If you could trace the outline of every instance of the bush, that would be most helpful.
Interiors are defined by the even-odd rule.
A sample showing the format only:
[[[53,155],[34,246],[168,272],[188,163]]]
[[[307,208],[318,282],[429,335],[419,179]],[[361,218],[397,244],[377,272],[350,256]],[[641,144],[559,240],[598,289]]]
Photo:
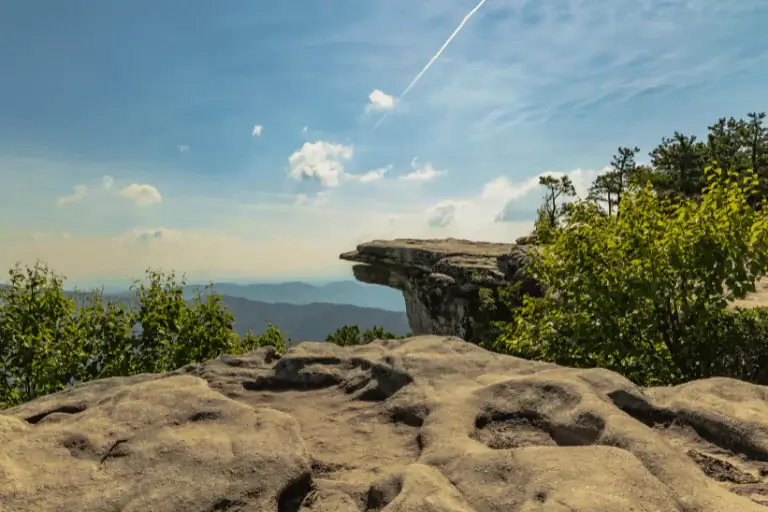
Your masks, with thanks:
[[[241,339],[234,329],[234,318],[210,284],[196,294],[191,303],[183,299],[185,280],[148,269],[145,281],[135,283],[126,302],[105,298],[101,291],[69,297],[63,290],[64,278],[41,263],[23,269],[18,265],[10,270],[8,286],[0,287],[0,408],[9,407],[64,388],[72,384],[100,378],[169,371],[188,364],[207,360],[226,353],[241,353],[270,344],[280,353],[285,351],[286,339],[272,324],[258,337],[250,333]]]
[[[700,198],[668,199],[648,187],[630,186],[621,201],[621,215],[608,215],[591,201],[572,202],[561,226],[551,232],[551,243],[534,256],[529,272],[547,289],[543,298],[525,297],[516,322],[508,323],[493,345],[497,349],[529,358],[535,358],[578,367],[603,367],[619,372],[641,385],[669,384],[714,375],[756,375],[745,361],[758,361],[766,354],[766,312],[727,311],[728,303],[755,290],[755,282],[768,269],[768,214],[754,210],[748,201],[757,190],[758,180],[752,171],[737,173],[708,168],[705,173],[708,184]]]
[[[353,326],[345,325],[338,329],[333,333],[327,336],[326,341],[342,346],[350,346],[361,345],[370,343],[376,339],[403,339],[405,336],[398,336],[393,333],[384,330],[383,327],[375,326],[371,329],[361,332],[359,326]]]
[[[270,346],[274,347],[277,354],[280,355],[284,354],[291,339],[286,339],[281,331],[270,323],[265,331],[257,337],[250,329],[243,338],[241,345],[234,353],[244,353],[261,347]]]

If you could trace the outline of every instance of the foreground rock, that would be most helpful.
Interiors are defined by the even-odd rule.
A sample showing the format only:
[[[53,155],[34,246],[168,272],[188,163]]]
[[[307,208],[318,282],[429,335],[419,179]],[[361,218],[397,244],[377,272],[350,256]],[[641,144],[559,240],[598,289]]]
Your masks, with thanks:
[[[342,254],[340,259],[358,263],[352,268],[356,279],[362,282],[387,286],[402,291],[411,330],[415,334],[434,334],[455,336],[468,340],[477,339],[470,319],[476,318],[480,303],[478,290],[499,288],[513,282],[522,282],[526,293],[539,294],[538,286],[525,278],[524,271],[531,250],[536,250],[535,245],[504,244],[463,240],[449,238],[436,240],[399,239],[387,241],[378,240],[359,245],[356,250]]]
[[[125,511],[405,512],[576,511],[583,512],[672,511],[762,511],[768,488],[764,474],[768,466],[768,389],[728,379],[704,380],[673,388],[640,389],[611,371],[571,369],[494,354],[454,338],[424,336],[347,349],[324,343],[303,343],[276,361],[271,348],[236,357],[227,356],[169,374],[95,381],[0,413],[0,511]]]

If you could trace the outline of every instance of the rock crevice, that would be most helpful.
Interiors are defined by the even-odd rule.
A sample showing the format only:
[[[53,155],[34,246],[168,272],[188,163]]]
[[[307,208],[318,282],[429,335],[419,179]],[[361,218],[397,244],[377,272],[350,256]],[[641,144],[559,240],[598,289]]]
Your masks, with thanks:
[[[455,336],[474,342],[477,336],[471,320],[476,317],[480,304],[480,289],[495,289],[513,282],[521,282],[525,293],[534,295],[540,293],[537,284],[526,277],[524,272],[531,251],[537,246],[473,241],[449,238],[431,240],[411,239],[377,240],[361,244],[353,251],[343,253],[340,258],[354,263],[353,272],[356,279],[365,283],[387,286],[402,291],[410,326],[414,334],[430,334]]]

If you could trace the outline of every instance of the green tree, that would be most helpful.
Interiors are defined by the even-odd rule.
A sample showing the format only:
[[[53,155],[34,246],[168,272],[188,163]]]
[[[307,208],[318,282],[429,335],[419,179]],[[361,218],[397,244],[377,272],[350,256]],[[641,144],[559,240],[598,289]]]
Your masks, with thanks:
[[[708,157],[711,162],[716,162],[716,165],[723,169],[740,171],[746,167],[746,161],[745,156],[742,150],[742,131],[743,120],[737,120],[732,117],[728,119],[722,118],[708,128],[707,143]]]
[[[690,197],[700,194],[704,185],[703,170],[708,163],[708,147],[702,142],[698,141],[696,135],[686,136],[679,132],[675,132],[672,138],[664,137],[660,145],[655,148],[650,154],[652,164],[654,169],[665,176],[665,181],[670,187],[670,192],[679,197]]]
[[[16,404],[34,397],[64,389],[81,370],[87,357],[85,340],[80,330],[73,303],[64,293],[62,287],[63,277],[55,273],[40,261],[33,266],[22,269],[19,264],[10,269],[7,286],[0,288],[0,385],[2,389],[0,404]]]
[[[536,221],[534,230],[540,241],[545,243],[548,241],[550,231],[557,228],[559,222],[562,217],[567,214],[569,203],[562,200],[568,197],[572,197],[576,195],[575,187],[568,176],[561,176],[559,179],[549,175],[539,177],[539,185],[545,187],[545,192],[542,204],[538,211],[538,217]]]
[[[561,229],[554,230],[552,242],[535,255],[529,271],[545,288],[544,298],[526,297],[520,315],[497,340],[495,347],[515,354],[580,367],[603,367],[615,370],[641,384],[666,384],[725,372],[721,363],[713,359],[722,340],[712,334],[723,332],[722,325],[735,325],[726,308],[729,303],[755,289],[755,281],[768,270],[768,214],[754,210],[746,200],[757,190],[758,180],[754,173],[706,169],[707,184],[700,201],[689,198],[673,200],[655,192],[649,183],[643,188],[631,185],[622,201],[625,205],[621,216],[605,216],[592,201],[575,202]],[[767,355],[765,344],[757,352]],[[752,320],[750,331],[760,323]]]
[[[279,354],[285,351],[286,339],[272,324],[259,337],[250,333],[241,339],[234,329],[234,317],[214,291],[212,283],[197,292],[190,302],[183,299],[185,279],[148,269],[144,282],[136,282],[127,302],[105,297],[102,289],[86,295],[76,293],[71,298],[63,289],[64,278],[40,262],[23,270],[19,264],[10,270],[8,284],[0,287],[0,407],[7,407],[61,390],[72,384],[99,378],[169,371],[185,365],[210,359],[226,353],[241,353],[266,345],[274,346]]]
[[[328,335],[325,341],[333,343],[342,346],[353,346],[367,344],[377,339],[401,339],[404,338],[395,334],[384,330],[383,327],[375,326],[372,328],[361,332],[359,326],[352,326],[346,325],[339,328],[333,333]]]
[[[269,322],[267,329],[257,337],[250,329],[246,334],[242,340],[241,345],[232,353],[244,353],[261,347],[270,346],[274,347],[277,354],[281,355],[285,353],[290,340],[285,337],[283,333]]]
[[[619,147],[617,153],[612,158],[609,171],[598,176],[589,191],[588,199],[607,206],[608,215],[619,214],[619,208],[626,188],[630,185],[637,170],[637,165],[635,161],[635,155],[640,151],[638,147]]]
[[[747,114],[747,120],[743,120],[738,126],[737,131],[741,139],[744,150],[748,168],[752,169],[757,173],[760,178],[764,179],[768,178],[768,126],[763,125],[767,114],[764,112],[759,113],[754,112]]]

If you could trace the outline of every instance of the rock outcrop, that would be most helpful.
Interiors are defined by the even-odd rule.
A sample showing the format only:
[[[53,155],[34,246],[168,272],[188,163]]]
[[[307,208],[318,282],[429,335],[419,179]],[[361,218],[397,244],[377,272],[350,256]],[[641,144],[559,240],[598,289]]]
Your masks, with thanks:
[[[526,293],[537,294],[539,290],[535,283],[525,277],[524,270],[530,251],[537,250],[535,245],[526,245],[478,242],[450,238],[435,240],[397,239],[388,241],[378,240],[359,245],[356,250],[342,254],[341,259],[357,263],[353,268],[356,279],[366,283],[388,286],[402,291],[411,330],[415,334],[449,335],[472,341],[476,339],[471,320],[476,316],[480,303],[478,296],[480,290],[497,288],[520,280]]]
[[[167,373],[90,382],[0,413],[0,510],[12,512],[80,511],[169,512],[257,511],[262,512],[517,512],[577,510],[581,512],[765,512],[768,492],[768,388],[729,379],[710,379],[668,388],[639,388],[615,373],[600,369],[577,370],[495,354],[455,338],[424,336],[401,340],[377,341],[365,346],[340,347],[327,343],[302,343],[278,359],[270,347],[241,356],[227,356]]]

